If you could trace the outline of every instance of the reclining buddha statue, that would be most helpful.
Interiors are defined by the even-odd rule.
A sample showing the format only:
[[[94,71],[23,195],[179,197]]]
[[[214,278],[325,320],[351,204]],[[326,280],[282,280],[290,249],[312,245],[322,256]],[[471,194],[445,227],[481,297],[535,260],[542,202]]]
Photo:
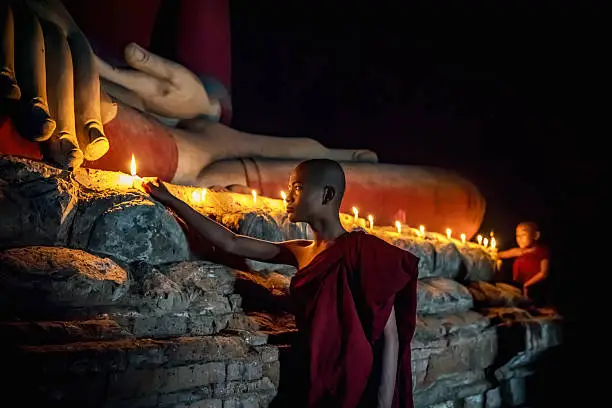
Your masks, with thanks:
[[[138,159],[138,175],[156,177],[177,184],[200,186],[243,186],[275,198],[285,189],[289,172],[299,160],[311,158],[328,158],[340,161],[346,171],[348,185],[342,210],[349,213],[351,205],[374,214],[379,225],[392,225],[396,220],[412,226],[423,224],[431,231],[444,231],[447,227],[472,237],[480,227],[485,209],[485,200],[473,184],[451,171],[438,168],[379,163],[375,152],[361,149],[330,149],[312,138],[281,137],[248,133],[231,128],[229,0],[149,0],[82,2],[75,0],[11,0],[0,4],[0,27],[3,33],[0,54],[0,153],[41,160],[68,170],[81,167],[128,172],[131,155]]]

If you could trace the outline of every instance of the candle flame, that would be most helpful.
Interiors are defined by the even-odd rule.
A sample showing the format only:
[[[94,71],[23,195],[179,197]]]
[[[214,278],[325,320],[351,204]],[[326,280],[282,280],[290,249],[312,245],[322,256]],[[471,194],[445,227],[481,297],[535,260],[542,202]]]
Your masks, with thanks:
[[[449,228],[446,229],[446,234],[448,238],[449,239],[450,239],[452,234],[452,230]]]
[[[195,190],[192,193],[191,197],[194,202],[198,202],[200,201],[201,193],[199,191]]]
[[[463,232],[460,236],[462,243],[465,244],[466,240],[466,234],[464,233]]]
[[[134,154],[132,154],[131,159],[131,163],[130,168],[131,176],[135,177],[137,174],[136,169],[137,171],[135,158]]]
[[[493,236],[491,239],[490,246],[490,247],[492,250],[496,249],[496,240]]]
[[[420,233],[423,237],[425,233],[425,227],[424,225],[420,225],[419,227]]]
[[[402,226],[401,222],[398,220],[399,221],[395,221],[395,225],[397,229],[397,231],[400,235],[401,234]]]
[[[477,237],[477,241],[479,245],[482,244],[483,240],[483,236],[479,234]]]
[[[372,229],[373,227],[374,218],[373,215],[369,214],[368,217],[369,224],[369,228]]]
[[[201,200],[204,201],[205,201],[207,193],[207,188],[203,188],[201,192]]]
[[[253,189],[251,192],[252,194],[254,203],[258,202],[257,201],[257,194],[256,190]]]
[[[284,202],[286,200],[286,196],[287,197],[285,192],[283,191],[281,191],[280,194]]]
[[[484,238],[483,241],[483,246],[486,247],[488,246],[489,240],[488,238]]]

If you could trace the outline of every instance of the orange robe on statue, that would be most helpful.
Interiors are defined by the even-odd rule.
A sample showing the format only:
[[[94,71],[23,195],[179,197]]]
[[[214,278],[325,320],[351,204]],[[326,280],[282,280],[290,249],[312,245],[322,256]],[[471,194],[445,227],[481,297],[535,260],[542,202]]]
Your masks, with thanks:
[[[313,261],[294,276],[291,283],[291,292],[299,335],[297,350],[304,363],[306,373],[304,402],[308,408],[320,407],[351,408],[376,406],[380,374],[383,331],[393,306],[395,306],[399,343],[398,363],[394,402],[393,407],[412,408],[411,342],[416,324],[416,289],[418,273],[418,258],[410,253],[392,245],[372,235],[360,231],[343,234],[333,245],[315,257]]]

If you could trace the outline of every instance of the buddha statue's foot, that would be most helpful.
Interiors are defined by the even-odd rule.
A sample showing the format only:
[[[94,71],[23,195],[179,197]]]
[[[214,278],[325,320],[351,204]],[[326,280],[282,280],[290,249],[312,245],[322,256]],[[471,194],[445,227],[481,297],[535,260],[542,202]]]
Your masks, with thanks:
[[[73,170],[79,168],[82,164],[84,160],[84,156],[82,151],[77,145],[74,136],[64,133],[54,140],[53,138],[50,140],[45,149],[45,159],[57,166],[64,169]]]
[[[2,69],[0,72],[0,98],[7,100],[11,100],[16,101],[21,98],[21,91],[16,81],[13,73],[6,69]]]
[[[378,162],[378,158],[376,153],[370,150],[364,150],[366,149],[362,150],[355,150],[353,154],[353,159],[354,161],[363,162]]]
[[[79,143],[83,148],[84,159],[88,161],[94,161],[104,156],[108,151],[110,147],[109,141],[104,134],[101,125],[94,122],[86,124],[85,131],[85,140]]]
[[[47,106],[40,98],[35,98],[20,107],[15,125],[22,136],[32,141],[39,142],[47,141],[52,135],[56,127],[56,122],[52,119]]]
[[[234,184],[226,186],[226,189],[232,192],[242,194],[251,194],[253,189],[245,185],[239,184]]]

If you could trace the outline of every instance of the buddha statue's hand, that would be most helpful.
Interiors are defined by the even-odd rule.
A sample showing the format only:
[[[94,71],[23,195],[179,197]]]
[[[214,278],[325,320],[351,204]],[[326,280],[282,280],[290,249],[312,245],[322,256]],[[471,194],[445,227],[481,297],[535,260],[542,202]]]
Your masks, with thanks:
[[[99,80],[89,43],[59,0],[13,0],[0,2],[0,31],[2,38],[0,49],[0,97],[17,130],[23,137],[36,142],[44,142],[41,149],[46,160],[64,168],[76,168],[85,160],[96,160],[108,151],[109,145],[103,131],[103,123],[112,119],[116,113],[116,107],[106,95],[101,94]]]
[[[125,47],[125,61],[134,69],[121,69],[113,67],[104,61],[96,57],[97,66],[101,78],[105,81],[104,86],[112,96],[129,105],[141,110],[168,118],[181,119],[191,119],[202,115],[209,116],[218,116],[221,108],[219,102],[211,99],[199,78],[193,73],[181,65],[163,58],[146,50],[135,43],[131,43]]]

